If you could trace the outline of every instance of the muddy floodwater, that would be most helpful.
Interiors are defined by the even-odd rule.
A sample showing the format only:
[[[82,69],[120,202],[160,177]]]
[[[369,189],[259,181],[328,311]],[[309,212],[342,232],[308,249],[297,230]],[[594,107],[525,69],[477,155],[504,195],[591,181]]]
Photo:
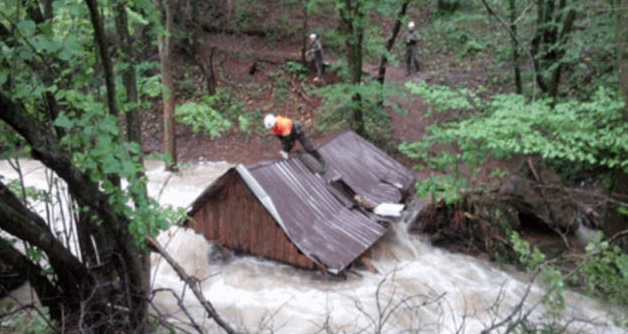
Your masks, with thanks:
[[[373,251],[373,262],[379,273],[362,270],[341,279],[315,271],[306,271],[273,261],[220,251],[199,235],[190,230],[173,227],[159,235],[158,240],[186,271],[199,279],[204,294],[224,319],[242,333],[479,333],[512,315],[513,321],[526,312],[534,322],[542,322],[547,313],[541,302],[543,288],[529,282],[525,275],[499,268],[483,260],[434,248],[417,236],[408,235],[404,225],[395,225]],[[208,162],[185,166],[179,174],[164,172],[162,162],[150,161],[146,163],[150,194],[164,206],[186,207],[217,177],[233,165],[224,162]],[[606,308],[580,294],[568,292],[566,296],[567,309],[562,317],[569,324],[565,333],[628,333],[626,329],[614,325],[614,320],[623,315],[621,310]],[[164,260],[153,253],[151,278],[154,289],[165,288],[183,296],[184,304],[194,319],[209,333],[220,332],[193,295]],[[179,308],[177,299],[167,290],[156,294],[153,304],[161,314],[168,315],[183,328],[194,333],[186,316]],[[23,160],[21,164],[26,185],[46,189],[49,176],[38,162]],[[6,181],[17,178],[17,173],[5,162],[1,162],[0,173]],[[500,327],[490,333],[503,333],[506,328]]]

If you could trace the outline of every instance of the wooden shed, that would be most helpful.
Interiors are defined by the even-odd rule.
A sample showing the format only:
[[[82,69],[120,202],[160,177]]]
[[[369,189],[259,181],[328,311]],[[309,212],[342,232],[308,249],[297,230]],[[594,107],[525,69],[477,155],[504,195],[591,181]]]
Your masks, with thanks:
[[[387,217],[378,216],[353,200],[352,195],[359,194],[368,201],[376,205],[382,203],[403,203],[413,187],[415,178],[413,174],[373,145],[350,130],[341,134],[319,148],[319,152],[329,162],[330,168],[323,174],[314,173],[298,158],[276,161],[268,161],[252,166],[239,165],[230,169],[213,183],[196,199],[188,213],[191,218],[187,225],[205,236],[209,240],[232,249],[288,263],[303,268],[321,267],[332,273],[339,273],[366,251],[386,232]]]

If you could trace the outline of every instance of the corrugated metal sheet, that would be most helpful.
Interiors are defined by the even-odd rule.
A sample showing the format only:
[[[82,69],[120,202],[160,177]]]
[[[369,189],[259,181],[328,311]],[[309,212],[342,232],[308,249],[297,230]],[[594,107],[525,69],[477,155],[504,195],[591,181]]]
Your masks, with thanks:
[[[379,224],[375,216],[359,209],[349,209],[329,191],[325,181],[320,175],[312,173],[299,159],[291,159],[260,167],[251,168],[250,172],[272,199],[283,222],[286,234],[303,253],[314,260],[322,263],[332,272],[337,272],[342,270],[359,256],[380,238],[387,230]]]
[[[346,131],[319,148],[321,155],[330,162],[330,173],[337,173],[341,175],[343,181],[357,193],[362,195],[370,202],[376,205],[382,203],[399,203],[402,199],[402,190],[407,191],[411,189],[416,181],[414,174],[375,146],[352,131]]]
[[[330,272],[335,273],[342,270],[372,246],[387,230],[378,222],[385,219],[363,209],[330,184],[330,179],[337,176],[350,187],[349,191],[362,195],[366,200],[376,205],[385,202],[399,203],[402,199],[402,193],[413,186],[415,178],[411,172],[355,133],[346,131],[319,148],[319,152],[330,163],[330,169],[322,176],[312,172],[297,158],[260,164],[248,168],[240,165],[230,171],[236,173],[250,191],[265,208],[264,217],[253,217],[250,203],[246,208],[238,206],[237,201],[245,200],[241,194],[227,191],[222,196],[213,196],[227,185],[219,185],[228,181],[223,177],[212,184],[197,200],[189,214],[206,226],[202,228],[207,237],[249,252],[306,267],[313,265],[303,259],[294,246],[314,262],[324,265]],[[273,219],[280,231],[285,234],[284,239],[269,235],[277,232],[267,231],[272,224],[264,223],[264,227],[254,225],[256,221],[248,222],[234,220]],[[273,248],[247,244],[275,242]],[[208,205],[217,206],[212,209],[201,209]],[[285,246],[287,239],[295,245]],[[229,210],[246,211],[241,213],[228,212]],[[249,232],[235,232],[247,228]],[[248,234],[246,238],[240,237],[241,233]],[[254,236],[265,233],[268,237]],[[221,201],[232,203],[225,206]],[[243,198],[228,198],[232,196]]]

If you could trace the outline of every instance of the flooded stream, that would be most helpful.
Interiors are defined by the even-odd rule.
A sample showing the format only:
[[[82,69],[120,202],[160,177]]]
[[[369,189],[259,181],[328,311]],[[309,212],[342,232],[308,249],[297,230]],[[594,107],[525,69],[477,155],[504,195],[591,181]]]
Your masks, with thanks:
[[[492,264],[466,255],[454,254],[432,247],[418,237],[406,234],[405,226],[396,225],[373,250],[373,262],[379,273],[362,270],[347,275],[344,280],[315,271],[306,271],[273,261],[244,255],[236,255],[218,250],[199,235],[190,230],[173,227],[159,236],[158,240],[188,273],[199,279],[205,296],[210,300],[220,315],[235,328],[245,333],[479,333],[509,316],[513,320],[530,311],[530,320],[541,322],[546,312],[540,302],[544,291],[538,285],[530,285],[526,276],[497,268]],[[224,162],[195,164],[185,167],[178,176],[164,171],[161,162],[148,162],[149,193],[163,205],[186,207],[218,176],[232,165]],[[624,333],[628,331],[613,324],[617,311],[608,309],[576,293],[567,293],[567,309],[562,318],[570,322],[565,333]],[[186,289],[170,266],[157,255],[151,255],[153,289],[169,289],[184,297],[184,304],[195,320],[209,333],[220,332],[190,291]],[[193,331],[185,314],[181,312],[174,297],[167,290],[156,294],[154,304],[160,312],[180,320],[180,327]],[[21,161],[27,185],[46,189],[46,176],[42,166],[32,161]],[[17,174],[4,162],[0,164],[0,174],[7,179],[17,178]],[[491,333],[503,333],[506,327],[500,327]]]

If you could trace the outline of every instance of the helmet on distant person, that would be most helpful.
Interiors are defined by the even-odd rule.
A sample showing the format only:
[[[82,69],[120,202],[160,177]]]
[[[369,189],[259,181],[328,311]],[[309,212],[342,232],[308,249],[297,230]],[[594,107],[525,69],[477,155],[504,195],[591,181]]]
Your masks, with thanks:
[[[414,21],[410,21],[408,24],[408,29],[412,30],[413,28],[414,30],[415,25]]]
[[[317,36],[315,33],[312,33],[312,35],[311,33],[309,37],[311,41],[316,40]]]
[[[269,130],[275,127],[276,122],[276,118],[274,115],[270,114],[269,114],[265,116],[264,120],[264,124],[265,128]]]

